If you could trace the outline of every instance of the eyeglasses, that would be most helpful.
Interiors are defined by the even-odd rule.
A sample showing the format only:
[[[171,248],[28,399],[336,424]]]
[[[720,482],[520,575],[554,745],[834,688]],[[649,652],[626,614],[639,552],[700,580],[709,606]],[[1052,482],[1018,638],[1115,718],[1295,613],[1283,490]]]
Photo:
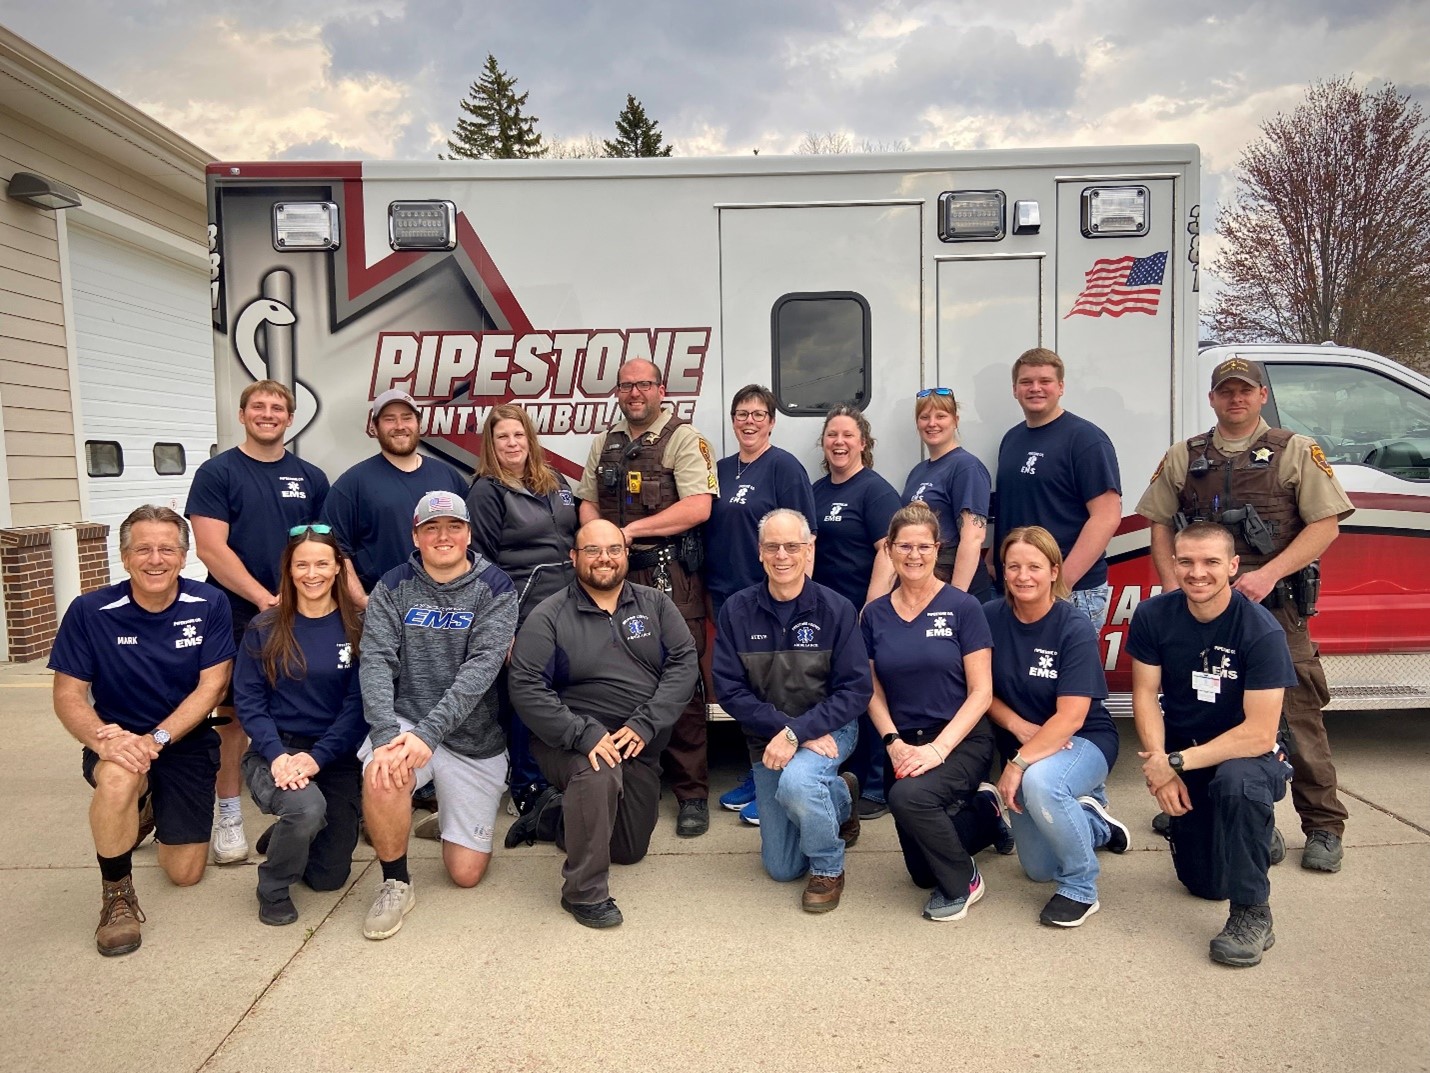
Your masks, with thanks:
[[[733,411],[732,416],[734,420],[742,422],[747,421],[763,422],[771,416],[770,411],[762,409],[748,410],[743,409]]]
[[[162,559],[171,559],[179,557],[185,553],[186,549],[168,545],[153,546],[149,545],[138,545],[128,549],[126,554],[142,559],[148,559],[156,552]]]
[[[332,531],[332,526],[325,524],[316,524],[301,525],[295,526],[288,531],[290,538],[304,535],[310,532],[319,535],[329,535]]]
[[[927,556],[935,552],[938,546],[937,544],[922,543],[918,544],[903,542],[893,544],[894,549],[903,556],[908,556],[917,551],[920,556]]]
[[[595,545],[584,545],[578,549],[581,554],[591,558],[597,558],[603,554],[612,559],[619,559],[627,553],[624,545],[599,546]]]
[[[764,542],[759,545],[761,550],[765,555],[775,556],[782,548],[787,555],[792,556],[799,554],[800,550],[808,546],[808,542]]]
[[[916,394],[916,399],[925,399],[931,395],[935,395],[947,397],[951,397],[954,393],[952,389],[945,387],[935,387],[919,390]]]
[[[634,381],[621,381],[617,383],[617,390],[622,393],[629,393],[636,390],[643,392],[647,392],[659,385],[659,381],[648,379]]]

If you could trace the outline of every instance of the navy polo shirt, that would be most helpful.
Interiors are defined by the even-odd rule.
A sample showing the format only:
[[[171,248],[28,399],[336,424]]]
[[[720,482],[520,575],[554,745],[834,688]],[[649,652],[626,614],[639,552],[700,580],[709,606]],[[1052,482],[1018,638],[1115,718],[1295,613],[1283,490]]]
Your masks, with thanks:
[[[758,550],[758,523],[768,512],[781,507],[796,510],[808,520],[812,533],[819,529],[808,474],[798,459],[783,449],[772,446],[751,463],[742,463],[736,453],[716,463],[720,494],[713,499],[711,516],[706,526],[706,584],[718,609],[731,595],[751,585],[766,581]]]
[[[880,475],[866,466],[845,481],[837,484],[828,475],[815,482],[812,491],[819,532],[813,574],[813,580],[837,591],[859,608],[864,603],[875,560],[875,543],[886,537],[890,520],[902,504],[897,491]]]

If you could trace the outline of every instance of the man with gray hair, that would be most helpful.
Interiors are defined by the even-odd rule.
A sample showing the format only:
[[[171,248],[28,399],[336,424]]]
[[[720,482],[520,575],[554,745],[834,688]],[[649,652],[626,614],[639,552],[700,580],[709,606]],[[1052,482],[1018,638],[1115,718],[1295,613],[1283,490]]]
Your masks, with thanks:
[[[712,673],[721,704],[745,732],[755,778],[764,867],[771,877],[783,883],[809,874],[801,905],[808,912],[822,913],[837,908],[843,891],[845,850],[857,840],[860,829],[857,780],[837,770],[854,746],[858,715],[866,709],[873,692],[869,663],[852,602],[805,576],[814,543],[808,521],[798,512],[782,508],[767,513],[758,525],[759,557],[768,579],[732,595],[720,611]]]
[[[128,579],[77,597],[66,611],[51,653],[54,711],[67,731],[82,744],[82,774],[95,790],[88,814],[102,879],[102,911],[95,938],[100,955],[124,955],[140,947],[142,913],[132,883],[131,854],[147,833],[140,830],[140,798],[149,795],[159,842],[158,862],[173,884],[185,887],[199,882],[206,864],[219,751],[218,733],[202,723],[227,688],[235,650],[228,599],[217,588],[180,576],[189,547],[189,527],[182,517],[170,508],[144,505],[131,513],[119,527],[120,553]]]

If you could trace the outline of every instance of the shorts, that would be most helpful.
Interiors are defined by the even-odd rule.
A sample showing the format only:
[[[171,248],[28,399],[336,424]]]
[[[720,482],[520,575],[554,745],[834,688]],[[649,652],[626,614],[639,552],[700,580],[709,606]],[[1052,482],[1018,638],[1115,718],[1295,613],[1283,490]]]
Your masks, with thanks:
[[[411,790],[415,791],[431,782],[435,785],[441,816],[442,840],[484,853],[492,852],[495,821],[501,797],[506,790],[508,763],[505,752],[479,759],[456,753],[439,743],[427,765],[418,770]],[[357,751],[365,771],[372,757],[373,745],[369,736]],[[410,732],[414,725],[398,717],[400,732]]]
[[[212,832],[215,788],[220,758],[219,737],[213,729],[201,727],[163,749],[160,755],[151,765],[147,780],[153,808],[157,841],[173,846],[208,842]],[[82,773],[88,783],[95,787],[94,770],[101,757],[85,746],[82,750]]]
[[[231,603],[232,623],[235,645],[240,648],[244,642],[246,630],[249,624],[259,613],[257,608],[238,597],[228,593]],[[217,707],[233,709],[234,705],[233,677],[230,673],[229,682],[223,696],[218,703]]]

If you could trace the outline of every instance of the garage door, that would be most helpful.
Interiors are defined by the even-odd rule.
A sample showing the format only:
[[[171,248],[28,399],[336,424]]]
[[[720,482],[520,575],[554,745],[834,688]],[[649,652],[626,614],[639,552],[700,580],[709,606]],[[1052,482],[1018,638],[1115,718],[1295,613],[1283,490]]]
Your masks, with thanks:
[[[133,508],[144,503],[164,504],[182,512],[194,470],[206,459],[216,439],[212,345],[206,273],[110,237],[70,225],[69,250],[90,520],[110,524],[111,578],[124,576],[118,555],[118,525]],[[185,574],[201,579],[207,572],[192,553]]]

